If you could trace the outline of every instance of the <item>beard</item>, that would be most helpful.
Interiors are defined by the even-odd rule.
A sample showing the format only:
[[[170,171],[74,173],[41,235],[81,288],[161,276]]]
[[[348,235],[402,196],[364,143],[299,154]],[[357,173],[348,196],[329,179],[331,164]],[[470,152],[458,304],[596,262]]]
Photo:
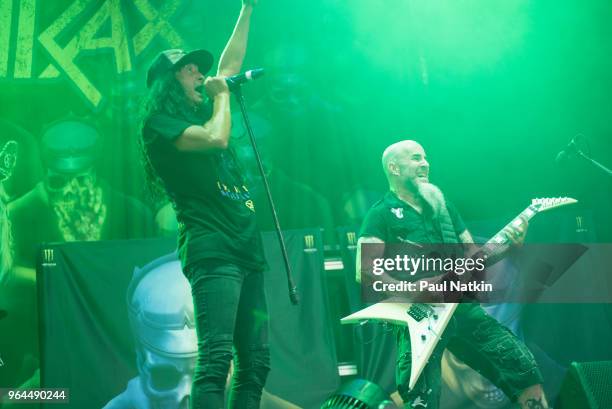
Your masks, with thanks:
[[[440,189],[436,186],[427,182],[423,182],[416,185],[419,196],[430,206],[433,211],[435,217],[439,216],[443,212],[447,211],[446,206],[446,202],[443,194]]]
[[[12,264],[11,239],[10,228],[6,203],[6,195],[1,184],[0,187],[0,283],[2,283]]]

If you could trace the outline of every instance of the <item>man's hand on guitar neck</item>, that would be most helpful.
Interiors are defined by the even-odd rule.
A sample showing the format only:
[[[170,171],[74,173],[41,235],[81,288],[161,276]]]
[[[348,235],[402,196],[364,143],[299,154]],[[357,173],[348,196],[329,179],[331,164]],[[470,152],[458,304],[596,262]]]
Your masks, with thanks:
[[[494,243],[489,242],[482,245],[471,244],[465,241],[463,241],[466,246],[466,253],[471,257],[475,257],[480,256],[485,258],[487,266],[492,266],[504,258],[511,249],[522,246],[526,236],[528,228],[528,219],[523,216],[519,216],[519,220],[512,223],[505,227],[502,231],[506,241],[505,243],[493,242]]]
[[[515,247],[519,247],[523,245],[527,232],[529,223],[527,218],[523,215],[519,216],[520,221],[517,223],[513,223],[507,227],[503,230],[510,245]]]
[[[506,227],[503,231],[510,245],[514,247],[518,247],[522,246],[525,241],[525,237],[527,236],[527,230],[529,227],[529,222],[526,217],[522,215],[518,217],[520,219],[518,223],[514,222]]]

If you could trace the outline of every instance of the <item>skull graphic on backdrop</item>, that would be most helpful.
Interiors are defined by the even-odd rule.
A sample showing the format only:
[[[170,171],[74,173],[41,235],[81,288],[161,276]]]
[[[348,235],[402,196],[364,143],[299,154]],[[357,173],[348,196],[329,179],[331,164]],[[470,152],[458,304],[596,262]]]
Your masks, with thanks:
[[[137,361],[138,376],[130,380],[125,391],[108,402],[104,409],[188,409],[192,379],[197,353],[197,340],[194,322],[194,312],[190,286],[183,274],[175,254],[171,254],[160,258],[140,269],[136,268],[127,293],[127,298],[129,318],[134,337]]]
[[[0,150],[0,283],[10,267],[11,263],[10,232],[8,221],[7,210],[6,206],[7,196],[4,191],[3,182],[10,177],[17,160],[18,144],[12,140],[6,143]]]
[[[42,133],[40,141],[43,166],[45,170],[44,178],[28,191],[12,201],[8,207],[12,227],[14,250],[14,264],[29,268],[35,268],[40,243],[109,240],[149,237],[153,234],[153,220],[150,210],[139,200],[124,193],[116,188],[117,180],[111,179],[101,171],[102,163],[107,162],[107,156],[101,154],[101,148],[108,143],[95,122],[72,117],[58,120],[46,126]]]
[[[102,228],[106,218],[107,206],[104,200],[102,188],[98,183],[94,166],[96,158],[96,148],[100,137],[98,131],[90,124],[74,120],[64,120],[51,125],[44,134],[42,139],[44,160],[47,167],[47,173],[44,184],[49,202],[57,218],[58,227],[64,241],[74,241],[81,240],[85,241],[100,240]]]
[[[136,268],[127,291],[127,302],[130,325],[134,337],[138,375],[127,382],[126,389],[108,402],[103,409],[189,409],[193,375],[197,358],[197,336],[195,327],[194,310],[190,284],[184,276],[176,254],[172,253],[161,257],[140,268]],[[262,394],[261,409],[300,409],[298,406],[264,389]],[[226,390],[228,388],[233,368],[231,365]]]

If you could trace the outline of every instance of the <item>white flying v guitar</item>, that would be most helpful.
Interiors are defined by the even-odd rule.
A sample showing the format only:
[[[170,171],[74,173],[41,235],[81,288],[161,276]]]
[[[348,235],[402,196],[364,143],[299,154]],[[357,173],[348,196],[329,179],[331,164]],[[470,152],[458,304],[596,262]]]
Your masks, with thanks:
[[[398,325],[407,325],[409,329],[412,355],[411,372],[409,388],[413,388],[427,363],[432,353],[458,305],[454,303],[441,303],[433,304],[380,302],[341,319],[342,324],[353,324],[371,320],[387,322]],[[502,245],[508,243],[504,230],[509,226],[518,227],[522,224],[522,218],[529,220],[537,214],[544,211],[567,205],[577,203],[575,199],[563,197],[561,198],[551,198],[533,199],[531,204],[486,243],[480,250],[486,252],[486,244]]]

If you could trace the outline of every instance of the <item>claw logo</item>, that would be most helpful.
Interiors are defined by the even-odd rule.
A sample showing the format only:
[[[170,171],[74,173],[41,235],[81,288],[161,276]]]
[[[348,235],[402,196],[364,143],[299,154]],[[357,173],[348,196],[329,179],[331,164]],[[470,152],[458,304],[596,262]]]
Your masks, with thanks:
[[[402,219],[403,217],[403,208],[391,208],[391,211],[398,219]]]
[[[51,267],[56,266],[56,264],[54,258],[54,249],[50,248],[44,248],[42,251],[42,266],[47,267]]]
[[[131,2],[124,2],[120,0],[74,0],[47,26],[36,32],[41,17],[38,9],[43,4],[43,0],[0,0],[0,78],[5,78],[26,79],[49,80],[62,77],[70,80],[93,107],[97,108],[103,100],[103,95],[78,64],[79,57],[93,52],[110,50],[113,54],[116,74],[132,71],[133,57],[138,57],[156,37],[160,37],[171,47],[181,46],[184,42],[169,22],[180,6],[182,0],[171,0],[162,2],[158,10],[151,4],[150,0],[135,0]],[[136,11],[144,20],[144,24],[134,33],[129,33],[128,28],[133,24],[126,24],[125,7],[134,7]],[[33,72],[33,54],[38,56],[40,47],[48,57],[48,64],[41,71]]]
[[[589,231],[585,228],[584,224],[583,217],[581,216],[576,216],[576,232],[578,233],[585,232]]]
[[[349,232],[346,233],[346,234],[348,246],[355,246],[356,244],[356,233],[353,231]]]
[[[318,250],[314,247],[315,243],[314,235],[305,235],[304,238],[304,252],[315,252]]]

